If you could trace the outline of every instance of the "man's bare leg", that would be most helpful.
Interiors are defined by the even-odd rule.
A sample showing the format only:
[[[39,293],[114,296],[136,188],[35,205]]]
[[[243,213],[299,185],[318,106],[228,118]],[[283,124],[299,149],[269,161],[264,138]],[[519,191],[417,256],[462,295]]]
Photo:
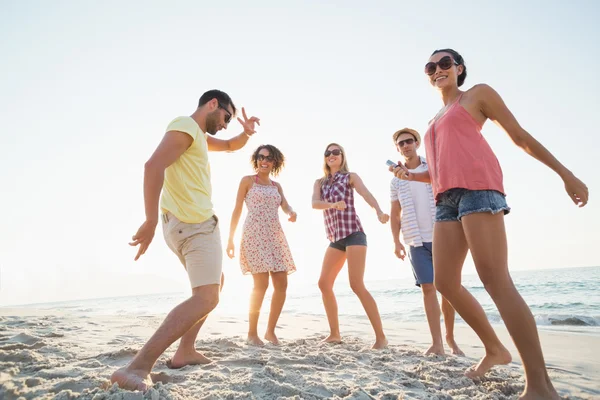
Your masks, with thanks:
[[[442,338],[440,319],[441,315],[439,302],[437,296],[437,291],[432,283],[427,284],[422,284],[421,287],[423,294],[424,307],[432,339],[432,344],[424,354],[431,354],[444,355],[445,353]]]
[[[454,329],[455,315],[456,313],[449,301],[442,296],[442,304],[441,309],[444,316],[444,321],[446,329],[446,342],[450,348],[453,355],[464,356],[464,354],[457,344],[454,338]]]
[[[208,314],[199,321],[182,336],[178,349],[168,364],[168,367],[176,369],[181,368],[187,365],[192,365],[207,364],[213,361],[197,351],[195,347],[195,343],[200,330],[208,316]],[[221,274],[221,280],[220,290],[221,292],[224,284],[224,274]]]
[[[129,365],[114,372],[111,377],[111,383],[117,383],[122,389],[146,391],[152,384],[150,373],[156,361],[167,348],[204,318],[215,308],[219,301],[219,284],[196,287],[192,291],[192,296],[174,308],[167,316],[161,325],[154,334],[136,355]]]

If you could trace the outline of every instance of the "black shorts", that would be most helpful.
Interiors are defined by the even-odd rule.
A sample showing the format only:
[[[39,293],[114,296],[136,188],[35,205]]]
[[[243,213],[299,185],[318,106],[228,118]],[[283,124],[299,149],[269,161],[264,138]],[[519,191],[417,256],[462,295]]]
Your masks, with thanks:
[[[359,246],[367,246],[367,241],[365,232],[358,231],[353,233],[346,237],[335,242],[331,242],[329,246],[330,247],[343,251],[346,251],[346,247],[358,245]]]

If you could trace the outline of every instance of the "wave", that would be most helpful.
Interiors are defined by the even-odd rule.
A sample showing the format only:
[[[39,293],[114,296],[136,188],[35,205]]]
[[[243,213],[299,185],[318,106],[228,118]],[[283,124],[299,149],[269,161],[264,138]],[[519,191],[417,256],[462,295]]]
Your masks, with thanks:
[[[600,326],[600,316],[592,317],[593,316],[576,315],[554,314],[539,314],[534,316],[537,326],[572,326],[591,327]],[[493,323],[501,323],[503,322],[499,315],[495,313],[488,313],[488,319]]]

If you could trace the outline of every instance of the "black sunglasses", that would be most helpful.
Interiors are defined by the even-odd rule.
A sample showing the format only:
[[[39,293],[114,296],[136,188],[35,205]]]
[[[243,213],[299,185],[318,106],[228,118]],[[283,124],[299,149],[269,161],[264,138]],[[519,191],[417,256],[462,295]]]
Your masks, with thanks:
[[[410,138],[407,139],[403,140],[397,142],[398,147],[402,148],[404,144],[410,145],[414,143],[416,139]]]
[[[444,56],[437,62],[429,62],[425,65],[424,70],[425,73],[430,76],[435,74],[438,64],[442,70],[448,70],[454,65],[458,66],[459,64],[449,56]]]
[[[324,156],[327,157],[331,155],[332,153],[334,156],[338,156],[342,153],[340,149],[334,149],[330,151],[330,150],[325,151]]]
[[[266,156],[262,154],[260,154],[257,156],[257,160],[259,161],[263,161],[265,160],[269,162],[273,162],[274,161],[274,157],[270,155]]]
[[[223,109],[227,114],[224,118],[224,121],[227,125],[231,120],[233,115],[232,114],[221,102],[218,102],[218,107]]]

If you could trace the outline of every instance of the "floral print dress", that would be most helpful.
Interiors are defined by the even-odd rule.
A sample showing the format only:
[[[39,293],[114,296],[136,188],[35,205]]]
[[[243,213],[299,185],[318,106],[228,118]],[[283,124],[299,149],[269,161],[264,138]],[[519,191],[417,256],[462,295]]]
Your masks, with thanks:
[[[245,200],[248,209],[248,213],[244,223],[240,251],[240,261],[241,269],[244,274],[252,274],[272,272],[286,272],[290,274],[296,270],[294,262],[284,233],[280,223],[278,211],[281,204],[282,198],[276,185],[262,185],[257,183],[257,176],[254,183],[246,195]]]

